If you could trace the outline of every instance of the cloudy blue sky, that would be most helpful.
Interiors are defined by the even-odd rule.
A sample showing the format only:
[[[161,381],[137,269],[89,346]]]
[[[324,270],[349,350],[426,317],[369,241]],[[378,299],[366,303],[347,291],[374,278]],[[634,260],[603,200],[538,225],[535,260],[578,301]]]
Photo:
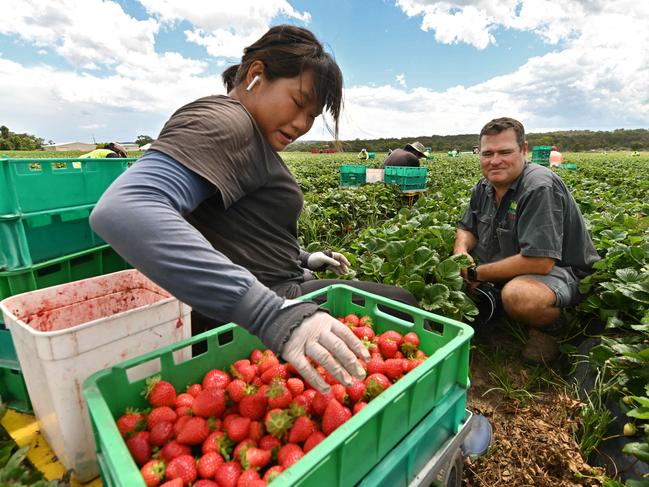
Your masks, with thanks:
[[[577,129],[649,128],[649,2],[633,0],[311,0],[3,0],[0,27],[0,122],[15,132],[28,132],[55,142],[105,140],[133,141],[140,134],[156,136],[169,115],[178,107],[201,96],[224,93],[219,73],[239,59],[243,49],[274,24],[289,23],[311,28],[337,58],[345,77],[345,107],[341,128],[342,139],[476,133],[490,118],[507,115],[521,119],[529,132]],[[329,138],[319,121],[304,139]]]

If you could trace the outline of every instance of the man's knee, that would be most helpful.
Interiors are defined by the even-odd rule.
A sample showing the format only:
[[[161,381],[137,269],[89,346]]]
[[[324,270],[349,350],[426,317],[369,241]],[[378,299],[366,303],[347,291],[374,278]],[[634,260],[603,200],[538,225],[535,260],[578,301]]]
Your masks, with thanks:
[[[514,318],[526,320],[534,320],[540,312],[545,311],[553,307],[556,300],[556,296],[552,290],[544,284],[532,279],[520,278],[514,278],[503,286],[501,296],[503,307],[506,313]]]

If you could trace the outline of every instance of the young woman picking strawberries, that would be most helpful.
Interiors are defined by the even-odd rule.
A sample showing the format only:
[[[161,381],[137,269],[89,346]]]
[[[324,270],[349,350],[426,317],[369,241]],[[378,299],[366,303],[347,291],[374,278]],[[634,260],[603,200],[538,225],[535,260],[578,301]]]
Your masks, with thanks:
[[[342,100],[342,75],[338,66],[310,31],[295,26],[276,26],[246,49],[240,63],[222,73],[228,96],[209,95],[179,108],[167,122],[151,148],[105,192],[91,216],[91,227],[136,268],[198,312],[220,322],[236,322],[260,338],[264,344],[293,365],[315,387],[326,392],[329,388],[306,359],[310,356],[344,384],[351,384],[351,376],[363,378],[364,374],[355,357],[370,358],[361,343],[348,328],[311,303],[291,299],[332,282],[328,280],[305,282],[304,268],[314,270],[326,267],[345,273],[349,263],[341,253],[302,253],[297,242],[297,223],[304,199],[295,179],[277,152],[307,132],[325,108],[333,119],[336,140]],[[359,287],[416,305],[414,298],[405,291],[373,283],[355,283]]]

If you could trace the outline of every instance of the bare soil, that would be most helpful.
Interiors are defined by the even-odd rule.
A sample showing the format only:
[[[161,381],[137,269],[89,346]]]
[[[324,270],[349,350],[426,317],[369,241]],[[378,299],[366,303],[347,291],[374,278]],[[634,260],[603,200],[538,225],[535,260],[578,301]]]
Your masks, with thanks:
[[[496,328],[490,336],[482,332],[475,335],[470,368],[472,385],[469,392],[468,407],[471,411],[484,415],[491,423],[493,428],[493,440],[490,450],[483,456],[465,462],[463,485],[481,487],[508,486],[560,487],[567,486],[599,486],[604,472],[587,464],[581,456],[575,437],[579,424],[579,402],[572,398],[557,372],[547,368],[537,368],[524,364],[520,355],[521,345],[504,331]],[[506,378],[508,387],[503,387],[503,381],[497,378]]]

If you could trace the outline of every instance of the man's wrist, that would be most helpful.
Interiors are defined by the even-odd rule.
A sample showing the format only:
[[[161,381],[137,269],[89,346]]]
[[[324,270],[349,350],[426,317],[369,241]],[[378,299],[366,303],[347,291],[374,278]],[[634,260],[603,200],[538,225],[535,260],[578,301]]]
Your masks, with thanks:
[[[474,282],[478,282],[480,281],[478,275],[478,267],[474,265],[467,267],[467,279],[470,281]]]

